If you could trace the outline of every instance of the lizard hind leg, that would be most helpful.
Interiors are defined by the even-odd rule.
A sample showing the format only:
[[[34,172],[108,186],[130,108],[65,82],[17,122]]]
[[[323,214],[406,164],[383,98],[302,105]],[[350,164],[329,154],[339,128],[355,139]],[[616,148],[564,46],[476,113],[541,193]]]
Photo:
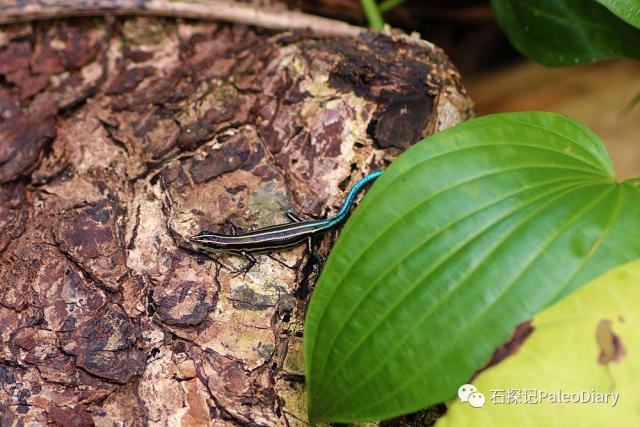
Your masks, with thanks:
[[[242,274],[243,276],[250,271],[257,262],[256,258],[246,251],[243,251],[238,254],[241,256],[247,261],[245,265],[239,268],[233,269],[232,272],[234,273],[233,276],[236,277]]]
[[[233,266],[229,265],[221,259],[225,254],[223,252],[219,252],[207,251],[207,256],[212,259],[215,263],[219,265],[225,269],[230,271],[234,271],[237,269]]]
[[[214,261],[214,262],[232,273],[235,277],[240,274],[245,274],[258,262],[252,255],[245,251],[237,252],[230,252],[207,250],[205,255]],[[244,266],[239,267],[232,265],[222,259],[230,256],[235,256],[242,257],[246,261]]]
[[[309,256],[316,260],[319,264],[324,264],[325,260],[327,259],[314,249],[314,240],[312,236],[307,237],[306,247],[306,251],[308,255]]]

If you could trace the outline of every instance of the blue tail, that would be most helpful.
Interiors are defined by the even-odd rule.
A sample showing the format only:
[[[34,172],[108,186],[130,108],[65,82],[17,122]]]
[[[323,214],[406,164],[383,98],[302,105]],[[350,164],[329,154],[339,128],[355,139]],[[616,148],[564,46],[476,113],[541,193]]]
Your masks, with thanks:
[[[383,172],[383,170],[377,170],[364,177],[357,182],[351,189],[348,194],[340,210],[332,220],[327,224],[326,228],[330,228],[343,221],[346,219],[357,195],[362,188],[372,181],[379,177]]]

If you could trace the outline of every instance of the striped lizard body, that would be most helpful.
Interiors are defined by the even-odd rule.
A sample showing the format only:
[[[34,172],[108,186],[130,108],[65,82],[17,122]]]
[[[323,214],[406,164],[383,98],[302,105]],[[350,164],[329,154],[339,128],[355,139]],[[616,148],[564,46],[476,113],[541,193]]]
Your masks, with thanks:
[[[357,195],[363,187],[381,175],[383,171],[379,170],[368,175],[359,180],[350,190],[339,212],[332,218],[321,220],[312,220],[302,221],[290,212],[286,213],[294,222],[266,227],[255,230],[228,235],[205,231],[191,237],[191,241],[195,243],[199,249],[205,252],[216,254],[222,252],[227,252],[241,254],[245,256],[249,253],[269,252],[297,245],[315,235],[331,229],[344,221],[347,217]],[[248,256],[251,261],[256,262],[252,257]]]

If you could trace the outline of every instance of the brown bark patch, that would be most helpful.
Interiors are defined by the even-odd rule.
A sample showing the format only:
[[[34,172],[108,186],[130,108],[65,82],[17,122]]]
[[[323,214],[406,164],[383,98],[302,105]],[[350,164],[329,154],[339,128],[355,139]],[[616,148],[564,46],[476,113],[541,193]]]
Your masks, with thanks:
[[[125,210],[117,203],[107,200],[102,200],[96,204],[72,210],[59,215],[59,227],[54,231],[58,247],[82,268],[83,272],[101,286],[108,290],[113,291],[117,290],[127,274],[125,263],[123,247],[121,218]]]
[[[49,420],[56,426],[74,427],[89,427],[95,425],[90,414],[80,408],[60,408],[56,406],[53,406],[48,409]]]
[[[154,67],[147,66],[145,67],[139,67],[123,70],[116,78],[106,90],[106,95],[115,95],[133,91],[138,85],[142,81],[146,78],[154,74]]]
[[[379,106],[367,130],[368,134],[383,148],[393,147],[405,149],[425,136],[433,109],[435,91],[430,90],[430,76],[434,67],[441,64],[415,61],[416,50],[406,50],[406,45],[379,34],[372,33],[363,37],[363,43],[350,43],[330,44],[329,48],[341,53],[345,57],[331,73],[330,83],[340,89],[353,91],[360,96],[376,101]],[[420,54],[431,57],[431,52],[425,49]]]
[[[50,103],[44,101],[36,103],[28,112],[3,122],[0,126],[0,183],[8,183],[33,171],[42,157],[45,146],[53,140],[56,134],[55,121],[55,111]]]
[[[125,383],[143,372],[146,358],[145,354],[133,346],[141,331],[132,324],[123,311],[117,307],[111,306],[89,319],[83,320],[72,332],[61,335],[61,344],[63,351],[76,357],[76,365],[93,375],[118,383]]]
[[[17,237],[24,231],[29,208],[29,204],[26,199],[26,190],[24,185],[20,183],[10,183],[0,187],[0,253],[7,247],[11,240]]]

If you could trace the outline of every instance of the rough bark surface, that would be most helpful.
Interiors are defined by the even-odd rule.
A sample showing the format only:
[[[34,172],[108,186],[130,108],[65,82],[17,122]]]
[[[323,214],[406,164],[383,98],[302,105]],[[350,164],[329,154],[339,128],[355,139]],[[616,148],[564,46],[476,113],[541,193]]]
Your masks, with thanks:
[[[259,263],[243,277],[229,270],[244,261],[229,255],[216,262],[191,250],[187,237],[203,229],[230,231],[231,227],[246,229],[288,221],[279,206],[288,206],[302,215],[321,217],[335,212],[349,187],[370,170],[383,167],[403,150],[422,137],[468,118],[472,108],[455,70],[441,50],[423,41],[380,34],[364,34],[357,38],[322,38],[306,33],[274,32],[248,26],[152,18],[84,18],[0,26],[0,426],[32,422],[66,425],[188,425],[225,424],[294,425],[306,423],[302,349],[303,315],[322,262],[301,247],[258,257]],[[331,232],[315,243],[315,250],[326,257],[338,232]]]

